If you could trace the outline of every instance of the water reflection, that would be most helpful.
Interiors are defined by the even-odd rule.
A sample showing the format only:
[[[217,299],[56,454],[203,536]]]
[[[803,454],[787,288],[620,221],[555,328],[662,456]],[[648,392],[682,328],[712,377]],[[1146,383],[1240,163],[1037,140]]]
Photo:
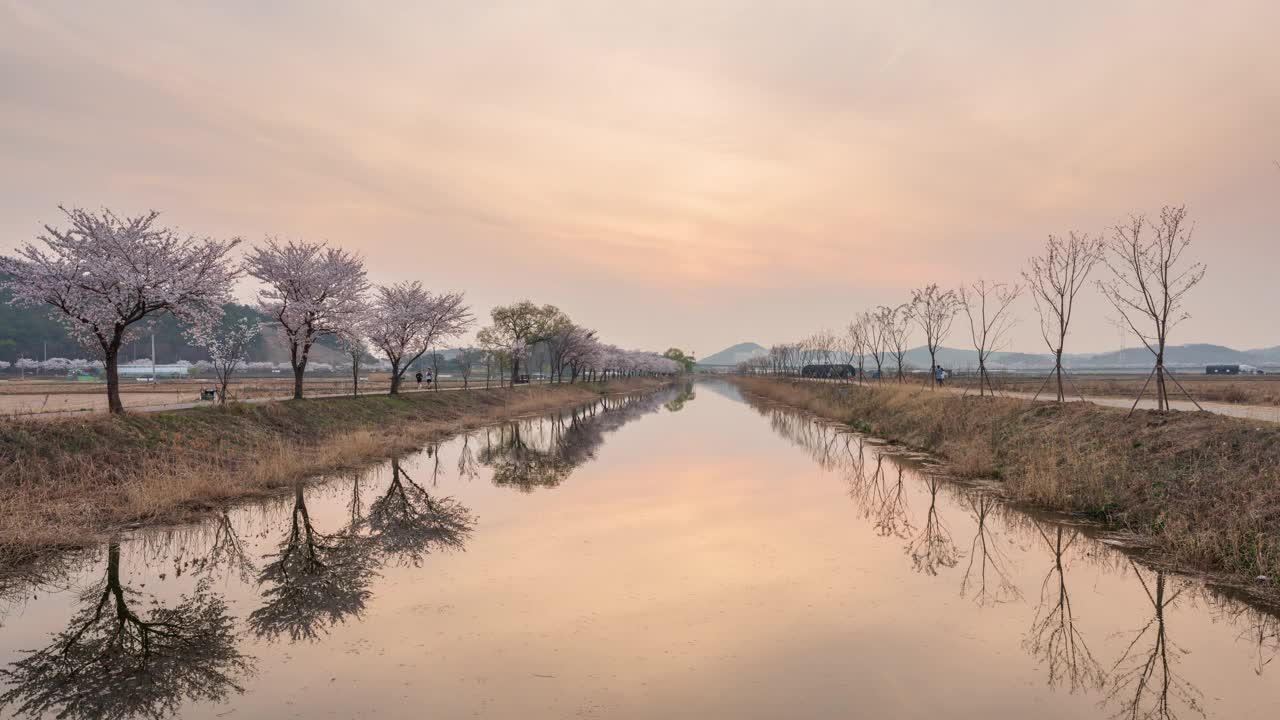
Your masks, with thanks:
[[[918,571],[930,575],[937,575],[940,569],[956,567],[960,558],[960,552],[954,541],[952,534],[938,511],[938,494],[944,482],[938,475],[930,474],[925,478],[929,496],[929,504],[922,527],[907,548],[907,554],[911,557],[914,568]]]
[[[966,501],[971,510],[975,524],[975,528],[970,550],[968,564],[961,580],[960,593],[962,597],[969,596],[980,606],[1002,603],[1021,597],[1021,591],[1011,579],[1006,567],[1011,563],[991,518],[992,513],[998,505],[997,500],[988,494],[979,491],[966,494]]]
[[[212,593],[207,579],[170,607],[147,598],[121,582],[119,544],[108,545],[105,578],[81,594],[81,606],[66,629],[57,632],[48,647],[31,652],[0,672],[0,680],[11,687],[0,698],[0,707],[12,705],[17,713],[34,717],[54,713],[60,718],[99,718],[164,717],[174,714],[185,701],[217,701],[242,690],[240,678],[252,670],[252,663],[237,647],[233,621],[222,598]]]
[[[470,510],[449,497],[434,498],[420,485],[414,481],[403,467],[399,457],[391,460],[392,479],[383,494],[372,502],[363,523],[368,529],[370,539],[384,556],[401,563],[420,566],[425,555],[433,551],[462,549],[476,522]]]
[[[1094,657],[1077,622],[1068,587],[1065,555],[1081,537],[1078,530],[1065,528],[1060,525],[1048,527],[1038,521],[1035,525],[1036,532],[1052,553],[1053,563],[1042,581],[1036,615],[1023,647],[1038,658],[1046,670],[1050,687],[1056,688],[1065,683],[1071,692],[1097,689],[1103,686],[1105,674],[1101,665]]]
[[[636,419],[676,402],[677,410],[693,397],[692,389],[675,393],[667,392],[608,396],[593,404],[534,419],[517,420],[483,431],[483,444],[478,454],[478,462],[491,470],[493,484],[529,493],[540,488],[554,488],[566,480],[576,468],[593,459],[609,433]]]
[[[1097,542],[1091,530],[1020,512],[980,489],[951,482],[938,469],[839,425],[753,402],[770,426],[824,470],[817,470],[717,388],[692,405],[692,388],[663,394],[614,398],[588,407],[493,426],[388,462],[371,472],[299,486],[275,501],[242,507],[193,527],[137,535],[91,554],[90,564],[49,565],[36,586],[8,585],[8,598],[24,615],[0,634],[0,716],[133,717],[267,715],[271,702],[300,714],[411,714],[414,700],[447,716],[568,717],[577,713],[618,717],[873,716],[1002,716],[978,700],[1016,716],[1158,718],[1218,713],[1223,717],[1268,716],[1275,654],[1280,647],[1276,618],[1195,582],[1156,572]],[[666,425],[654,422],[601,450],[609,432],[653,411],[682,413]],[[191,706],[231,698],[243,689],[247,697],[228,709]],[[705,445],[685,441],[703,422],[710,428]],[[920,682],[916,669],[928,666],[939,682]]]
[[[1169,579],[1166,573],[1145,571],[1131,560],[1130,565],[1152,607],[1152,613],[1143,626],[1134,632],[1126,648],[1107,674],[1106,683],[1108,687],[1106,702],[1116,707],[1115,717],[1168,720],[1178,717],[1179,710],[1187,710],[1200,715],[1205,715],[1202,705],[1203,694],[1177,671],[1177,664],[1187,652],[1170,639],[1166,616],[1187,588],[1183,581]]]
[[[1050,562],[1042,577],[1029,627],[1022,640],[1022,648],[1039,662],[1049,688],[1095,695],[1101,713],[1130,720],[1206,714],[1204,693],[1178,668],[1189,652],[1171,638],[1170,612],[1193,595],[1210,599],[1219,622],[1240,628],[1239,638],[1256,649],[1255,672],[1260,676],[1280,651],[1280,617],[1226,597],[1205,586],[1142,567],[1136,560],[1086,537],[1081,529],[1039,519],[1006,507],[992,492],[951,482],[894,448],[874,443],[845,426],[817,419],[805,413],[755,398],[744,397],[777,434],[805,452],[818,466],[843,478],[857,512],[881,538],[905,541],[904,551],[912,569],[928,578],[954,570],[959,574],[958,593],[985,610],[1022,605],[1025,601],[1014,556],[1046,557]],[[1148,609],[1136,628],[1102,636],[1112,660],[1102,661],[1085,636],[1069,582],[1069,566],[1081,558],[1089,558],[1098,573],[1133,578]],[[973,530],[966,549],[958,548],[951,525],[961,516]],[[913,519],[911,502],[923,508],[919,522]]]
[[[457,461],[444,463],[440,444],[430,445],[412,458],[393,457],[386,467],[352,476],[341,515],[334,515],[330,496],[342,481],[295,484],[287,503],[218,514],[200,525],[141,535],[130,544],[140,550],[154,582],[169,579],[191,587],[171,603],[131,588],[122,581],[120,542],[108,544],[98,580],[80,594],[78,607],[66,628],[53,632],[46,648],[26,652],[0,672],[0,709],[18,716],[77,718],[162,718],[176,715],[187,702],[219,702],[240,691],[255,665],[238,647],[237,622],[217,588],[246,589],[252,609],[243,623],[251,636],[264,641],[319,641],[337,624],[363,616],[384,567],[420,568],[431,553],[463,550],[478,522],[472,510],[453,498],[430,491],[455,467],[457,480],[468,484],[488,469],[494,485],[528,490],[559,485],[578,467],[594,458],[606,435],[630,421],[661,408],[678,411],[694,397],[691,385],[668,392],[608,397],[586,406],[482,429],[451,441]],[[77,575],[86,573],[85,553],[66,553],[29,566],[21,576],[0,577],[0,618],[40,592],[71,592]],[[259,515],[265,527],[247,542],[241,524]],[[327,522],[312,513],[313,496],[321,496]],[[271,551],[256,557],[256,546],[279,537]]]
[[[264,558],[265,564],[258,578],[264,603],[248,617],[249,628],[258,636],[273,640],[285,634],[292,640],[313,639],[330,626],[362,612],[371,594],[369,587],[377,572],[377,545],[368,537],[358,533],[359,528],[351,524],[333,533],[321,533],[313,523],[305,500],[306,488],[302,482],[295,484],[293,506],[287,531],[277,550]]]

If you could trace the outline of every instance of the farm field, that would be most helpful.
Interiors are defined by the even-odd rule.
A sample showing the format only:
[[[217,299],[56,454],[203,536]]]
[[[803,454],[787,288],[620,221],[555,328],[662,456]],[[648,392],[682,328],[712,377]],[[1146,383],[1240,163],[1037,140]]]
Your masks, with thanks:
[[[106,384],[100,382],[29,379],[0,380],[0,416],[21,416],[66,413],[107,412]],[[200,390],[211,388],[215,385],[209,378],[149,381],[121,380],[121,397],[126,408],[160,407],[200,402]],[[232,380],[230,394],[233,400],[285,399],[292,395],[292,377],[248,377]],[[351,392],[351,379],[335,376],[307,378],[305,389],[308,396],[347,394]],[[361,379],[360,393],[385,393],[389,390],[390,376],[386,373],[374,373]],[[460,378],[444,377],[439,384],[441,389],[461,388],[464,384]],[[417,391],[410,375],[406,380],[403,392]],[[484,387],[484,377],[470,381],[471,387]],[[495,377],[490,384],[496,387],[497,381]]]
[[[1280,375],[1205,376],[1178,371],[1177,379],[1195,399],[1202,402],[1249,405],[1280,406]],[[1146,379],[1146,374],[1087,374],[1073,373],[1065,386],[1069,398],[1079,397],[1136,398]],[[1053,398],[1052,382],[1045,384],[1045,375],[1017,374],[993,374],[996,387],[1004,391],[1020,393],[1035,393],[1043,385],[1041,397]],[[977,389],[977,376],[956,374],[948,381],[953,387]],[[1184,400],[1185,396],[1171,382],[1171,400]],[[1155,400],[1154,383],[1147,388],[1143,398]]]

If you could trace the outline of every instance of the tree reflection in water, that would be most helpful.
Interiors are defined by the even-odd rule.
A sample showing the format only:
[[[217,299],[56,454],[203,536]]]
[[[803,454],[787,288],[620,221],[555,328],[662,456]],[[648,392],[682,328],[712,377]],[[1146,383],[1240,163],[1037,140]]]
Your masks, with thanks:
[[[1176,664],[1186,652],[1170,640],[1166,622],[1167,612],[1184,592],[1185,586],[1171,592],[1169,586],[1178,582],[1168,580],[1164,572],[1156,571],[1150,581],[1135,561],[1128,560],[1152,607],[1153,614],[1144,626],[1137,631],[1107,675],[1108,688],[1104,703],[1118,706],[1114,718],[1171,720],[1177,717],[1177,709],[1182,708],[1203,716],[1202,695],[1192,684],[1176,673]]]
[[[678,412],[682,410],[687,402],[696,398],[693,381],[686,381],[680,385],[676,393],[675,397],[664,404],[664,408],[670,412]]]
[[[233,575],[243,582],[248,583],[257,572],[257,568],[249,558],[242,541],[234,527],[228,513],[224,511],[220,513],[211,521],[213,536],[209,550],[205,556],[195,561],[195,575],[212,576],[217,570],[225,570],[227,574]]]
[[[252,670],[252,661],[238,651],[233,622],[222,599],[210,592],[208,580],[201,580],[192,594],[182,596],[176,605],[167,607],[154,600],[146,603],[140,593],[124,586],[120,577],[120,547],[114,542],[107,547],[107,575],[101,583],[82,594],[82,606],[65,630],[56,633],[49,647],[33,651],[0,672],[0,680],[11,687],[0,697],[0,707],[12,707],[15,714],[36,717],[54,713],[58,718],[162,718],[175,714],[184,701],[220,701],[231,692],[243,692],[238,679]],[[136,608],[149,604],[148,613]]]
[[[521,420],[486,429],[484,433],[484,445],[478,453],[478,463],[491,469],[493,483],[498,486],[514,488],[522,492],[532,492],[537,489],[558,487],[578,467],[593,459],[607,434],[638,418],[661,409],[673,393],[669,392],[609,396],[593,404],[534,420]]]
[[[403,563],[418,566],[426,554],[435,550],[461,549],[473,528],[475,521],[469,510],[451,498],[434,498],[421,486],[414,482],[402,467],[399,457],[391,460],[392,479],[385,492],[370,504],[368,515],[362,521],[369,531],[369,536],[380,552]]]
[[[463,443],[458,456],[457,468],[459,479],[464,479],[470,481],[474,480],[479,474],[479,464],[471,447],[470,442],[472,438],[472,434],[465,434],[463,437]]]
[[[267,562],[259,576],[264,604],[249,615],[249,625],[256,634],[270,640],[287,633],[291,640],[314,639],[320,631],[362,612],[371,593],[369,586],[375,576],[377,561],[374,544],[349,526],[334,534],[322,534],[314,528],[305,502],[303,485],[300,481],[294,488],[295,499],[289,532],[276,553],[266,556]]]
[[[968,494],[967,500],[970,506],[976,526],[967,567],[961,582],[961,597],[970,596],[980,606],[997,604],[1021,597],[1021,592],[1010,578],[1006,569],[1010,562],[993,527],[995,520],[992,513],[998,506],[997,501],[985,492],[976,491]]]
[[[1053,563],[1042,582],[1039,605],[1030,631],[1024,644],[1028,651],[1040,659],[1048,674],[1048,685],[1056,689],[1064,680],[1072,693],[1080,689],[1096,689],[1102,686],[1105,675],[1101,666],[1094,657],[1077,625],[1066,580],[1064,556],[1080,537],[1078,530],[1067,530],[1060,526],[1053,527],[1048,534],[1040,523],[1035,523],[1036,530],[1053,554]]]
[[[1220,617],[1230,625],[1243,627],[1239,634],[1239,639],[1252,645],[1255,649],[1254,673],[1261,677],[1267,668],[1280,652],[1280,618],[1268,611],[1253,607],[1218,592],[1206,591],[1210,602]]]
[[[930,497],[930,502],[923,527],[907,547],[907,553],[912,559],[914,569],[929,575],[938,575],[938,568],[953,568],[958,564],[960,552],[954,541],[950,531],[940,517],[937,507],[937,496],[943,480],[935,475],[928,475],[926,482]]]

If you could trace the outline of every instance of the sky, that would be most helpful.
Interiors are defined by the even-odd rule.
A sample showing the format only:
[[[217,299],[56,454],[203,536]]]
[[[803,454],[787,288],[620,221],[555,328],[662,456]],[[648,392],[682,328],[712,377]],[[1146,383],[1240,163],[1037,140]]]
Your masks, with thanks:
[[[616,345],[659,350],[674,345],[706,355],[738,342],[780,343],[825,328],[840,330],[862,308],[907,301],[911,288],[933,283],[953,287],[979,279],[1013,282],[1050,233],[1103,232],[1132,213],[1185,204],[1196,225],[1192,255],[1209,266],[1171,342],[1215,342],[1243,349],[1280,344],[1280,286],[1280,2],[821,2],[806,0],[324,2],[84,2],[0,0],[0,253],[60,222],[59,204],[137,213],[156,208],[168,224],[201,236],[325,240],[360,252],[375,282],[421,279],[429,288],[464,291],[482,318],[492,306],[522,299],[554,303]],[[1102,351],[1132,345],[1095,288],[1086,288],[1067,351]],[[1008,349],[1042,351],[1034,308],[1024,297]],[[946,345],[966,346],[969,332],[957,325]]]

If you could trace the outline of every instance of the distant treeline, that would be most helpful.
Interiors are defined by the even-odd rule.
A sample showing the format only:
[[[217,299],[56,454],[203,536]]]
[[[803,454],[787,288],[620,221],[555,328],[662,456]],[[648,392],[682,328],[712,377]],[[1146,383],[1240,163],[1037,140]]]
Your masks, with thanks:
[[[11,294],[0,289],[0,359],[12,363],[23,357],[40,360],[46,357],[83,358],[96,357],[71,338],[47,307],[23,307],[10,304]],[[155,323],[154,330],[139,334],[138,340],[122,349],[122,361],[127,362],[136,358],[146,358],[151,356],[151,334],[155,335],[155,347],[157,360],[164,363],[186,360],[192,362],[209,359],[208,353],[190,343],[173,316],[165,314]],[[284,360],[280,353],[270,353],[269,344],[273,339],[267,332],[256,338],[249,354],[249,360]],[[236,322],[243,318],[268,320],[253,307],[232,303],[224,306],[224,322]],[[339,352],[336,342],[332,337],[324,337],[316,344]]]

